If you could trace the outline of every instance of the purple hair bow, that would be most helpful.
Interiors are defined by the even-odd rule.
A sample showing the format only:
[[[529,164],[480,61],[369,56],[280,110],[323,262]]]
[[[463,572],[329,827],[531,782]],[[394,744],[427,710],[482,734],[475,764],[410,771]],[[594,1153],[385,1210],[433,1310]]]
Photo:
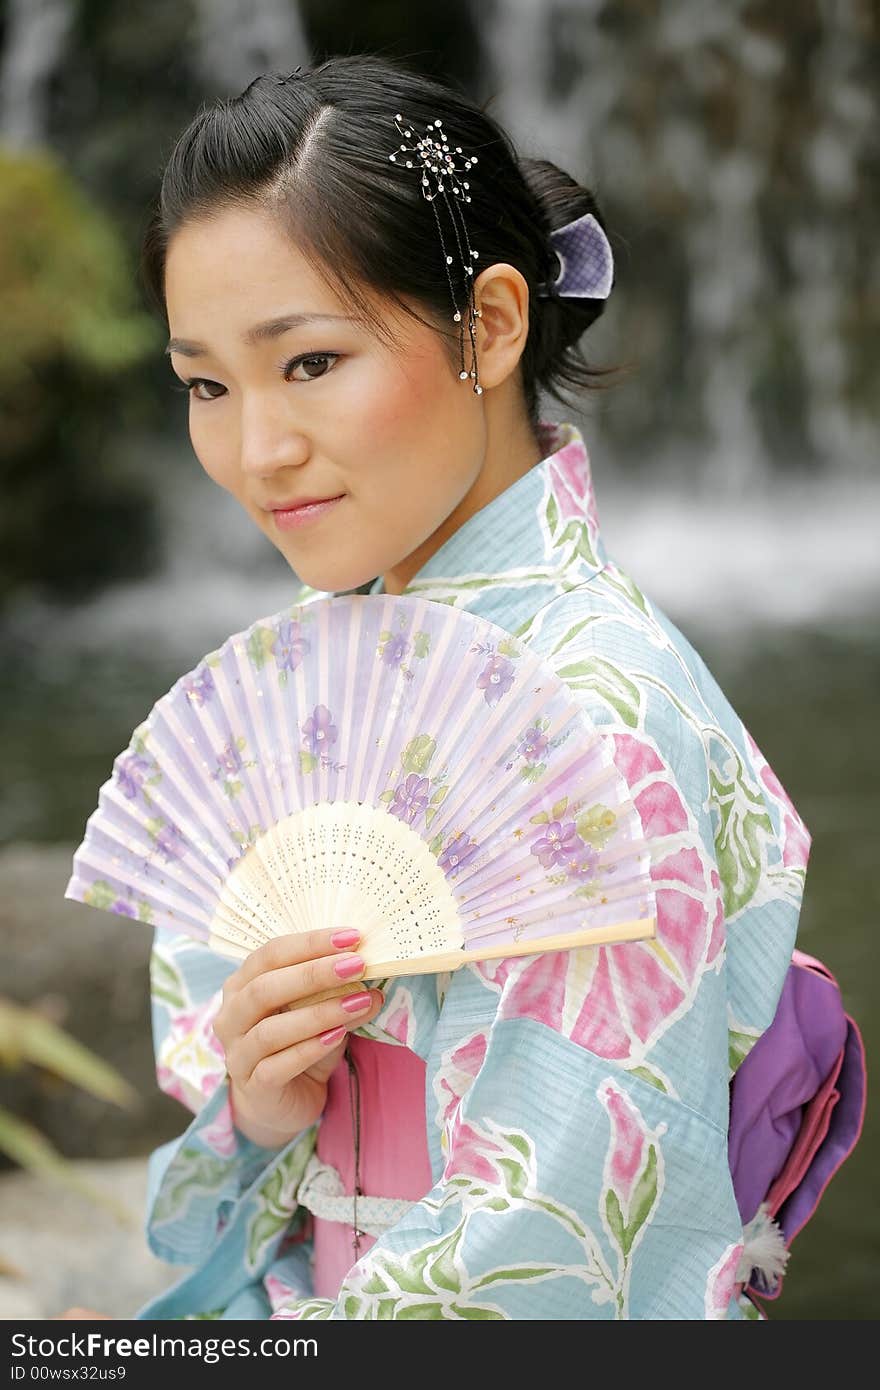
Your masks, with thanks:
[[[563,227],[550,232],[550,243],[559,261],[559,271],[554,281],[538,286],[538,298],[561,297],[607,298],[611,289],[613,277],[613,256],[607,237],[595,217],[589,212]]]

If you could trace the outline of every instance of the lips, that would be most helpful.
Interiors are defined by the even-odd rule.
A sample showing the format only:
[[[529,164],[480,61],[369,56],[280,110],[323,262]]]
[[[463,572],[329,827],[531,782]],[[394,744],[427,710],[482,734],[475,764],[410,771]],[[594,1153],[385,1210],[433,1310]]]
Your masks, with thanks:
[[[294,500],[273,506],[268,509],[274,512],[295,510],[307,506],[335,500],[337,500],[342,495],[332,495],[321,497],[308,497]]]
[[[292,506],[273,509],[272,513],[274,526],[283,531],[298,529],[317,524],[320,519],[336,508],[339,502],[345,500],[346,493],[339,496],[312,501],[300,500]]]

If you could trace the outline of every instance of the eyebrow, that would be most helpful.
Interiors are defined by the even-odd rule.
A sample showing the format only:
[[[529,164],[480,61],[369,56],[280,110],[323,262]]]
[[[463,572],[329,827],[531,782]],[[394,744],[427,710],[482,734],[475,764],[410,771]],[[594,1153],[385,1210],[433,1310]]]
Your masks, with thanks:
[[[262,341],[276,338],[288,331],[302,325],[320,321],[355,322],[350,316],[319,313],[290,313],[257,324],[240,336],[247,346],[253,346]],[[165,349],[165,354],[176,353],[193,358],[208,355],[208,350],[203,344],[182,338],[171,338]]]

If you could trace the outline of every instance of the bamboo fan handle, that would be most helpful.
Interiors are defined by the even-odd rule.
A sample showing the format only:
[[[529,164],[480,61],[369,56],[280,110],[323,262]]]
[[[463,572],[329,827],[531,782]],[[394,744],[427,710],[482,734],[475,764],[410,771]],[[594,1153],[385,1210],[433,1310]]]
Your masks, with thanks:
[[[368,963],[363,980],[340,985],[286,1006],[290,1010],[334,997],[369,989],[371,981],[411,974],[437,973],[456,970],[465,963],[544,953],[548,951],[652,939],[656,938],[656,918],[642,918],[620,923],[600,930],[588,929],[560,935],[503,944],[473,952],[458,950],[372,964]]]
[[[540,954],[550,951],[654,939],[656,935],[656,917],[631,920],[600,929],[588,928],[568,933],[504,943],[474,951],[460,949],[367,965],[365,980],[391,978],[403,975],[454,971],[465,964],[505,958]]]

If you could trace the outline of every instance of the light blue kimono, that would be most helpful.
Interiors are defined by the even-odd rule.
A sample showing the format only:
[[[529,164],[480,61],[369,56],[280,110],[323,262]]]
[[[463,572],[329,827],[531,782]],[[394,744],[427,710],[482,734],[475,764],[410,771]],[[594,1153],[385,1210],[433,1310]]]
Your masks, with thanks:
[[[350,1269],[335,1300],[314,1297],[310,1280],[311,1244],[297,1190],[316,1142],[316,1124],[276,1151],[257,1147],[232,1127],[222,1054],[211,1030],[223,980],[235,967],[192,939],[157,930],[153,955],[153,1015],[159,1084],[197,1113],[184,1134],[152,1154],[146,1232],[156,1255],[191,1268],[178,1284],[139,1310],[138,1318],[348,1318],[687,1319],[759,1317],[737,1280],[743,1237],[727,1156],[729,1080],[773,1018],[796,935],[811,837],[784,790],[698,654],[672,623],[607,556],[601,541],[586,448],[574,425],[541,425],[544,459],[464,524],[427,562],[404,591],[479,614],[523,640],[566,682],[609,745],[649,838],[660,845],[651,866],[657,909],[657,939],[467,965],[449,977],[413,976],[390,981],[383,1010],[362,1034],[411,1049],[426,1062],[426,1137],[435,1185]],[[298,603],[327,597],[305,587]]]

